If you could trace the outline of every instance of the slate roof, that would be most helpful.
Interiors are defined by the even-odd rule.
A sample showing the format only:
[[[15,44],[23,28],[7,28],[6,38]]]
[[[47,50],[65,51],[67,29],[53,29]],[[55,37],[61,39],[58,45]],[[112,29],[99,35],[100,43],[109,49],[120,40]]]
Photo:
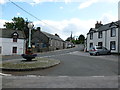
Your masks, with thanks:
[[[96,31],[95,30],[95,28],[92,28],[90,29],[88,34],[92,32],[90,31],[92,31],[96,32],[108,30],[110,29],[111,24],[115,24],[117,27],[120,23],[120,19],[119,21],[109,23],[101,26],[97,29],[96,30]]]
[[[40,31],[47,36],[49,38],[61,41],[64,41],[59,37],[54,35],[46,32]]]
[[[101,26],[102,27],[99,27],[98,31],[102,31],[110,29],[111,24],[115,24],[117,26],[120,21],[116,21],[116,22],[109,23]]]
[[[13,30],[11,30],[0,28],[0,37],[5,38],[12,38],[12,34],[15,32],[17,32],[19,36],[18,38],[20,39],[24,39],[25,37],[24,33],[22,31],[18,31],[17,29],[17,31]]]

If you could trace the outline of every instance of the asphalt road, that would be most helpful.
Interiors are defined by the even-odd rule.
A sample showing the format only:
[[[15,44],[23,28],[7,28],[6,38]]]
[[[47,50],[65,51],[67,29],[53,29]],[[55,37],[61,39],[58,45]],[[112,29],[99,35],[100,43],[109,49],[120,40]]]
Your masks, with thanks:
[[[110,55],[96,56],[91,56],[87,53],[81,52],[82,46],[77,46],[77,47],[69,49],[56,51],[52,52],[45,53],[39,54],[38,53],[38,57],[45,57],[50,58],[57,59],[61,61],[61,64],[51,68],[40,70],[34,71],[18,72],[3,72],[6,73],[10,73],[10,74],[23,76],[24,75],[31,75],[48,76],[109,76],[118,75],[118,58],[115,56]]]
[[[7,74],[2,76],[2,84],[3,88],[117,88],[119,87],[118,72],[118,61],[119,57],[118,56],[110,55],[94,56],[90,56],[89,53],[85,53],[79,50],[83,49],[82,48],[82,46],[78,46],[76,47],[71,49],[61,50],[39,54],[38,57],[45,57],[50,58],[57,59],[61,61],[61,64],[58,65],[54,67],[46,69],[34,71],[20,72],[2,72]],[[15,57],[11,57],[9,60],[14,58]],[[8,74],[12,74],[13,75],[8,75]],[[5,58],[4,59],[5,61]]]

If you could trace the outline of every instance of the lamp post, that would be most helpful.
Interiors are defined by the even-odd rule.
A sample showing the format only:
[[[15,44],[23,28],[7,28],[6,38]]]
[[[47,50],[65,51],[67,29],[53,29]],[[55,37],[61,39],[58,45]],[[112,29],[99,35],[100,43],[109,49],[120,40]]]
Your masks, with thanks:
[[[31,31],[33,27],[34,26],[32,22],[29,22],[28,25],[29,31],[29,35],[28,44],[28,48],[31,49]]]
[[[29,32],[28,45],[28,49],[26,54],[22,54],[21,56],[25,59],[27,60],[25,61],[33,61],[31,60],[37,56],[37,54],[33,54],[31,48],[31,31],[33,27],[34,26],[32,22],[29,22],[28,24]]]

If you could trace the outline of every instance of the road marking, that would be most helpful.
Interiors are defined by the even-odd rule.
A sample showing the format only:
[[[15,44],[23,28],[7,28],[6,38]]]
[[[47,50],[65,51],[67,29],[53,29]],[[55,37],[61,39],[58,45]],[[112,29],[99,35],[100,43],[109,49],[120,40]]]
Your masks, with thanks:
[[[37,75],[27,75],[27,77],[37,77]]]
[[[57,76],[60,77],[71,77],[69,76]]]
[[[65,55],[70,53],[63,53],[65,54],[61,54],[55,55],[46,56],[36,57],[39,58],[47,58],[52,57]]]
[[[0,73],[1,76],[11,76],[13,75],[9,74]]]
[[[90,76],[93,77],[106,77],[104,76]]]

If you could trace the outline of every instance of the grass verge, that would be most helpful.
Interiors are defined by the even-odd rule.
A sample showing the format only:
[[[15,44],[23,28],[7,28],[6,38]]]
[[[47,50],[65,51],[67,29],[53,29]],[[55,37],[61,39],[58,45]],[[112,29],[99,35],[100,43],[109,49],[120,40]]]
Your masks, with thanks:
[[[1,64],[0,66],[2,70],[6,70],[21,71],[32,70],[39,69],[43,69],[47,68],[60,64],[60,61],[59,60],[44,58],[35,58],[35,60],[29,61],[20,60],[12,61],[2,62],[2,66]]]

